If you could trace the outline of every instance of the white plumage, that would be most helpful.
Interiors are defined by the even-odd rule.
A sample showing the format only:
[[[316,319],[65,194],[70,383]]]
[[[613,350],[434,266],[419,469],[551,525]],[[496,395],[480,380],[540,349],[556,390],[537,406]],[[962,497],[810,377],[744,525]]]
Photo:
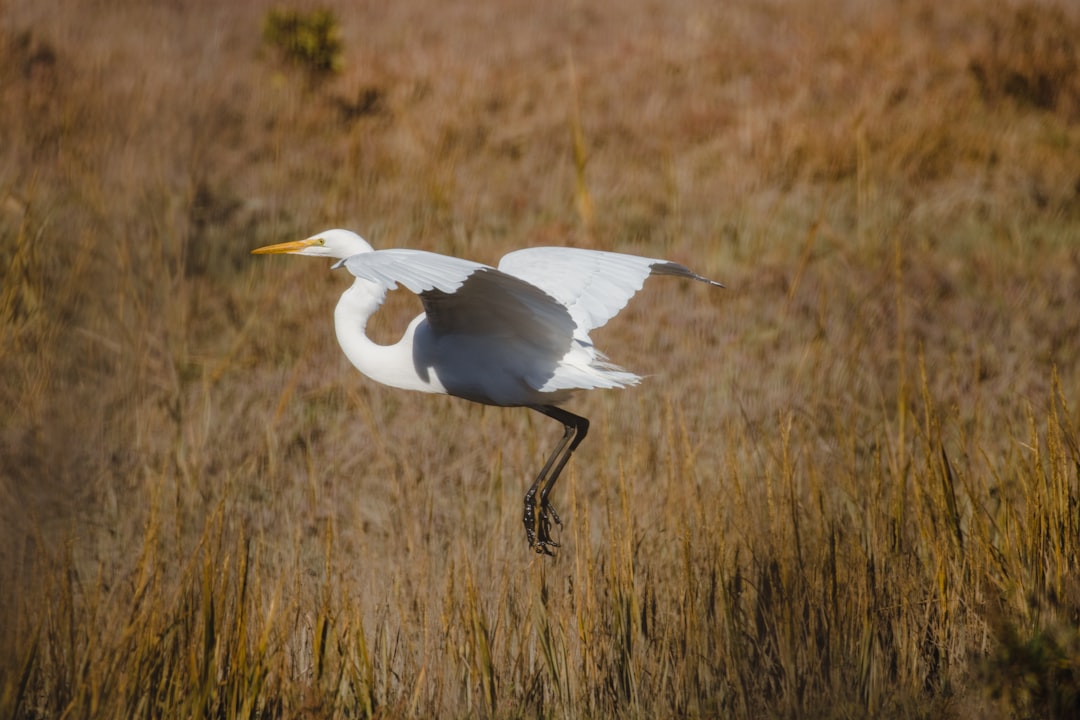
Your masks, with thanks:
[[[622,309],[650,275],[671,275],[723,286],[669,261],[593,250],[549,247],[518,250],[503,257],[497,268],[454,257],[410,249],[374,250],[364,239],[348,230],[329,230],[304,240],[258,248],[253,253],[288,253],[336,258],[356,278],[335,308],[335,326],[342,349],[356,368],[372,379],[397,388],[448,394],[489,405],[530,407],[561,421],[567,431],[525,497],[525,525],[530,545],[547,554],[558,544],[550,537],[550,524],[560,520],[546,499],[561,470],[588,430],[588,420],[557,407],[576,389],[616,388],[636,384],[641,378],[611,364],[593,345],[588,331],[603,325]],[[366,322],[382,304],[387,292],[401,286],[419,295],[426,311],[413,320],[398,343],[380,346],[365,335]],[[539,516],[535,512],[535,495],[543,480]]]

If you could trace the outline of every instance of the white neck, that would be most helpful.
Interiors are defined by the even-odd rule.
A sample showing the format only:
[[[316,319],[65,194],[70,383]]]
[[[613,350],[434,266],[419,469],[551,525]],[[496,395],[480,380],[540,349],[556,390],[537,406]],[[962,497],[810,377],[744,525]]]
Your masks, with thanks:
[[[366,323],[382,304],[387,290],[381,285],[358,277],[349,289],[343,293],[335,309],[335,328],[339,343],[347,358],[361,373],[382,384],[398,388],[445,394],[445,390],[433,373],[429,373],[427,378],[422,378],[416,370],[413,357],[413,343],[416,327],[423,318],[419,317],[412,322],[399,342],[389,345],[379,345],[365,335]]]

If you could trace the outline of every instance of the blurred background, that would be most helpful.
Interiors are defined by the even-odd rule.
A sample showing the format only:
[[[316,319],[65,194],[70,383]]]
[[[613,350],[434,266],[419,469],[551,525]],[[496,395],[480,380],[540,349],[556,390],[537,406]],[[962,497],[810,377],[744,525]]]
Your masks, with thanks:
[[[0,584],[0,710],[12,717],[175,715],[235,717],[806,716],[1067,717],[1080,710],[1079,482],[1080,310],[1080,9],[1067,1],[963,2],[825,0],[433,3],[0,0]],[[331,312],[348,279],[316,259],[250,257],[251,248],[348,227],[379,248],[414,247],[493,264],[516,247],[565,244],[668,258],[727,284],[725,291],[658,278],[594,339],[616,362],[648,377],[638,389],[584,395],[567,406],[594,425],[552,498],[564,521],[558,558],[532,557],[520,526],[520,494],[562,430],[537,414],[383,389],[358,375],[339,352]],[[391,343],[420,304],[395,292],[371,331]]]

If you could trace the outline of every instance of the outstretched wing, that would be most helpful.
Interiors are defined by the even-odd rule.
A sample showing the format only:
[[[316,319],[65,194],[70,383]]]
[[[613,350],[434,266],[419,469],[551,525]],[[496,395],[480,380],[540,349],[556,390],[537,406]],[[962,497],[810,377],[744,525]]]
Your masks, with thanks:
[[[540,247],[518,250],[505,255],[499,263],[499,270],[536,286],[565,306],[582,334],[601,326],[617,314],[642,287],[646,278],[651,274],[677,276],[709,283],[717,286],[721,284],[694,273],[682,265],[663,260],[587,249],[555,247]]]
[[[404,249],[389,249],[354,255],[340,262],[354,275],[380,284],[390,290],[401,285],[420,296],[426,311],[428,324],[436,335],[456,335],[488,338],[525,347],[550,362],[555,363],[569,351],[574,332],[574,321],[567,309],[548,293],[526,280],[476,262],[429,252]]]
[[[353,255],[336,263],[333,268],[344,266],[354,275],[380,284],[388,290],[396,289],[399,284],[417,294],[433,289],[452,294],[474,273],[483,269],[492,269],[485,265],[467,260],[419,250],[401,249],[388,249]]]

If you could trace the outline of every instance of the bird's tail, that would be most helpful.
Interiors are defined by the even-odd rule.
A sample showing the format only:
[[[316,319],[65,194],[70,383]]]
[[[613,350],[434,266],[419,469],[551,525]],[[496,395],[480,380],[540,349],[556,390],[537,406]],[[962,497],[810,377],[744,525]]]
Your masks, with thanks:
[[[541,389],[547,391],[586,389],[611,389],[636,385],[641,381],[641,377],[610,362],[605,355],[589,343],[579,342],[574,349],[563,358],[552,377],[546,381]]]

